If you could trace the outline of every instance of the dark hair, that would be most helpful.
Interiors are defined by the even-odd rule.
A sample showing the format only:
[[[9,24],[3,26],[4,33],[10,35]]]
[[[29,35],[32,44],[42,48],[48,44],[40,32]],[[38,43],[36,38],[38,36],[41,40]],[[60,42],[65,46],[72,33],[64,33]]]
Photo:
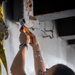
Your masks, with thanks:
[[[74,71],[67,66],[62,64],[58,64],[53,74],[54,75],[75,75]]]

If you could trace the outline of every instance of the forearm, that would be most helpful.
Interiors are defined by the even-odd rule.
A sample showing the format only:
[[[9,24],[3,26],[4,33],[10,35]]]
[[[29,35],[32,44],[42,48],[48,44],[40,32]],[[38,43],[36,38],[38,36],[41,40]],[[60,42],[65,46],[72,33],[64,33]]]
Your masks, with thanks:
[[[24,75],[25,74],[24,69],[25,64],[25,60],[27,48],[25,47],[24,47],[20,49],[15,58],[13,62],[11,67],[11,71],[12,75],[22,75],[23,74]]]
[[[40,48],[38,44],[37,46],[36,46],[33,48],[34,60],[35,67],[36,75],[45,75],[43,74],[39,74],[40,72],[43,73],[46,71],[45,65],[41,55]]]

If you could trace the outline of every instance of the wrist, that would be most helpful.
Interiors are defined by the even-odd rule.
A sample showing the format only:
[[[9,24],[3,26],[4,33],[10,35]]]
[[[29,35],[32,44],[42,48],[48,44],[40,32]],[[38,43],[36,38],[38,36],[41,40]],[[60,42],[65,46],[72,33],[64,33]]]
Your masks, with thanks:
[[[40,51],[40,47],[39,44],[37,44],[33,46],[33,50],[36,51],[34,50],[39,51]]]
[[[26,43],[22,43],[19,45],[19,49],[24,48],[22,47],[26,47],[28,50],[28,45]]]

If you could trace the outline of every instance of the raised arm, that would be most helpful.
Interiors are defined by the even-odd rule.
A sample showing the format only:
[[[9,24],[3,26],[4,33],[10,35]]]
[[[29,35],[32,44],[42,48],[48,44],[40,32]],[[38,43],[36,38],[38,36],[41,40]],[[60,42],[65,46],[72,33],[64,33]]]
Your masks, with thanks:
[[[37,40],[37,38],[32,32],[31,35],[31,41],[30,45],[32,46],[33,50],[34,59],[34,63],[36,75],[47,75],[45,74],[46,70],[45,65],[42,57],[39,44]]]
[[[21,46],[19,51],[15,57],[11,67],[11,71],[12,75],[26,75],[24,69],[25,63],[25,59],[27,50],[27,46],[25,45],[23,46]],[[29,43],[29,39],[25,33],[23,32],[21,32],[20,36],[19,40],[20,38],[20,44],[28,44]]]

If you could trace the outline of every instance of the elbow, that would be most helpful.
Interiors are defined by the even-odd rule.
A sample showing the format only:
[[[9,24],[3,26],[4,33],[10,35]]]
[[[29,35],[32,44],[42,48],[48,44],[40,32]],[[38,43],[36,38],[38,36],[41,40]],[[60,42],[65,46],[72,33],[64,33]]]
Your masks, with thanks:
[[[12,65],[10,69],[11,74],[14,75],[20,75],[25,74],[24,70],[23,69],[16,66]]]
[[[12,65],[10,69],[11,74],[14,75],[17,73],[17,69]]]
[[[10,71],[12,75],[13,75],[14,71],[14,67],[12,66],[11,65]]]

